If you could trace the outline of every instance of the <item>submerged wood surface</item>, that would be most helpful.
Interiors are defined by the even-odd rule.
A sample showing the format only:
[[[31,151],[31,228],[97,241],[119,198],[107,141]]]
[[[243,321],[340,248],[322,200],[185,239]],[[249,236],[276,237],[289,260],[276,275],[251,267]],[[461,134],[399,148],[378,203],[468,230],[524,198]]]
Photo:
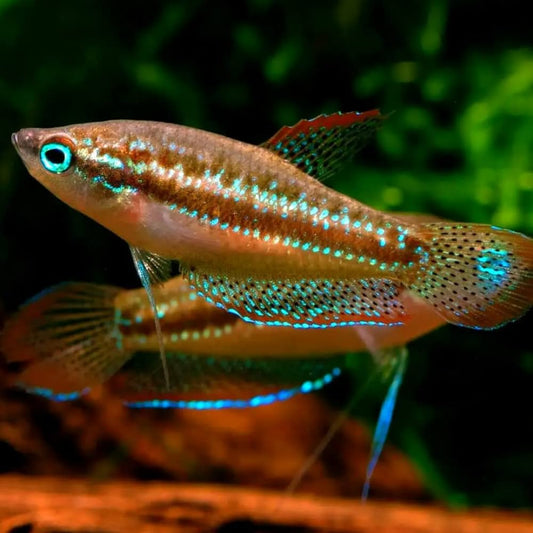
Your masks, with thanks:
[[[453,512],[440,507],[370,501],[364,504],[357,500],[296,495],[289,496],[271,491],[223,486],[174,483],[121,481],[99,483],[67,478],[5,476],[0,478],[0,533],[20,533],[107,532],[140,532],[168,533],[177,531],[191,533],[212,531],[221,533],[232,532],[308,533],[321,532],[341,533],[358,532],[388,533],[441,532],[525,533],[533,531],[533,514],[478,510],[463,512]]]
[[[455,513],[438,506],[378,502],[378,498],[390,501],[421,500],[429,498],[417,473],[405,456],[387,445],[373,477],[370,502],[363,506],[358,498],[364,478],[370,446],[370,432],[354,419],[347,420],[298,486],[298,492],[319,494],[323,497],[292,495],[252,487],[285,488],[338,415],[315,396],[303,396],[290,401],[250,410],[160,412],[128,410],[106,390],[96,391],[76,402],[55,403],[4,388],[0,394],[0,467],[6,474],[0,477],[0,533],[108,533],[127,532],[304,533],[327,532],[335,533],[481,532],[533,532],[533,515],[488,511]],[[142,482],[123,478],[173,479],[173,482]],[[189,483],[200,480],[219,481],[227,485]],[[103,482],[85,481],[92,478],[107,479]]]
[[[208,411],[127,409],[107,390],[99,389],[75,402],[57,403],[6,388],[0,394],[0,472],[57,477],[73,477],[97,479],[141,479],[220,483],[283,490],[291,481],[338,416],[338,411],[330,408],[316,395],[304,395],[291,400],[253,409]],[[297,491],[337,497],[358,498],[364,481],[371,443],[371,431],[353,419],[348,419],[342,426],[324,451],[307,472],[298,485]],[[419,500],[428,497],[418,474],[408,458],[388,444],[378,464],[372,482],[371,497],[393,500]]]

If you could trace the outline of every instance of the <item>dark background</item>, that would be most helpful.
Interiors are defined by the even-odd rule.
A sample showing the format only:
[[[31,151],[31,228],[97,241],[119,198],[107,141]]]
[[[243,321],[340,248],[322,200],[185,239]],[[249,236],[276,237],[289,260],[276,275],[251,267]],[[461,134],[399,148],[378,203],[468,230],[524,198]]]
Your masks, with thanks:
[[[0,303],[6,314],[44,287],[66,280],[104,282],[130,287],[138,285],[127,247],[115,236],[61,203],[27,174],[10,143],[10,133],[23,127],[45,127],[116,118],[152,119],[194,126],[258,144],[282,126],[326,112],[379,108],[392,113],[376,140],[343,172],[327,184],[379,209],[433,213],[450,219],[491,223],[533,235],[533,59],[530,16],[524,2],[363,0],[326,2],[255,0],[228,2],[192,1],[78,1],[0,0],[0,272],[2,276]],[[531,425],[533,354],[531,314],[519,322],[494,332],[476,332],[447,326],[413,343],[408,371],[391,432],[391,441],[404,450],[419,469],[432,495],[453,505],[533,506],[533,444]],[[381,388],[355,414],[373,423]],[[355,375],[356,385],[366,377]]]

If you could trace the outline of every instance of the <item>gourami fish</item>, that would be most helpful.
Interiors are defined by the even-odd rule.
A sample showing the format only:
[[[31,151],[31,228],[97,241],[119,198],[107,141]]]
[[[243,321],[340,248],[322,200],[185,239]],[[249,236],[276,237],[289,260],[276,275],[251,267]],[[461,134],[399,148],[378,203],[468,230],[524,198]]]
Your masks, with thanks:
[[[405,291],[400,297],[411,317],[408,324],[394,328],[364,326],[322,329],[273,328],[247,323],[198,297],[185,280],[179,276],[154,289],[171,385],[166,389],[160,369],[162,362],[153,354],[159,349],[151,305],[144,289],[127,290],[87,283],[65,283],[47,290],[31,300],[6,324],[0,346],[8,362],[25,366],[16,381],[27,390],[57,399],[68,399],[109,380],[117,393],[127,404],[151,407],[213,407],[212,398],[218,406],[250,406],[249,400],[264,388],[277,390],[290,383],[310,392],[330,381],[343,367],[346,352],[371,351],[379,361],[388,348],[400,346],[443,324],[444,320],[424,302]],[[230,397],[239,399],[238,405],[232,405]],[[300,387],[303,382],[314,382],[312,386]],[[286,397],[286,392],[270,401]]]
[[[183,274],[202,297],[250,322],[307,328],[352,325],[399,325],[409,320],[400,295],[405,289],[426,301],[441,317],[450,323],[477,328],[494,328],[522,315],[533,303],[533,241],[523,235],[487,225],[448,222],[411,224],[366,206],[325,186],[320,180],[330,176],[378,127],[382,118],[378,111],[322,116],[284,128],[258,147],[211,133],[182,126],[152,122],[120,120],[47,129],[23,129],[11,138],[30,173],[63,201],[107,227],[130,244],[140,277],[152,300],[150,280],[165,277],[169,260],[178,260]]]
[[[406,362],[405,343],[443,324],[444,320],[426,303],[404,291],[400,298],[412,318],[407,325],[394,328],[379,328],[367,326],[321,329],[271,328],[247,323],[198,297],[183,278],[174,278],[155,290],[169,382],[162,379],[160,359],[154,356],[159,346],[151,303],[144,289],[130,290],[84,283],[67,283],[48,289],[28,302],[7,324],[2,335],[0,347],[8,362],[24,366],[15,382],[28,391],[61,401],[74,399],[94,386],[107,381],[111,389],[130,407],[208,409],[256,407],[320,389],[340,374],[346,363],[344,354],[348,352],[371,351],[386,378],[393,373],[389,389],[379,414],[363,491],[363,500],[367,497],[371,477],[385,442]],[[342,413],[318,448],[317,453],[325,446],[346,415]],[[295,485],[317,454],[313,455],[290,486]]]

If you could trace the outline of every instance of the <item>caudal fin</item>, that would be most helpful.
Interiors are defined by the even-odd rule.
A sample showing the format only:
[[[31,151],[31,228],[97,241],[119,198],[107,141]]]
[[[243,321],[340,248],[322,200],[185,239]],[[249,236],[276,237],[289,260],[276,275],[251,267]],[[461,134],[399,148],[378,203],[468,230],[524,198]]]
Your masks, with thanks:
[[[438,223],[420,225],[417,235],[427,242],[426,252],[417,280],[408,287],[412,292],[428,301],[444,319],[453,324],[481,329],[490,329],[498,327],[523,315],[533,305],[533,240],[519,233],[487,225]]]
[[[114,300],[120,289],[110,287],[80,283],[65,283],[46,290],[30,300],[7,322],[0,341],[0,347],[8,363],[22,363],[26,366],[17,378],[16,383],[30,392],[39,394],[58,400],[64,400],[74,398],[85,390],[103,382],[113,375],[132,355],[122,349],[121,338],[117,327]]]

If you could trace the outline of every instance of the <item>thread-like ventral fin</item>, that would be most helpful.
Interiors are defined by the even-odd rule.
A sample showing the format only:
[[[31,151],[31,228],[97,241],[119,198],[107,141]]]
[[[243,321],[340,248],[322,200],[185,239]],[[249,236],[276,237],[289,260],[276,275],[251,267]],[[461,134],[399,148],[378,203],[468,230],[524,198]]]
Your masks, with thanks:
[[[171,271],[172,261],[161,256],[136,247],[130,246],[130,249],[137,268],[137,263],[141,263],[145,270],[151,285],[158,285],[163,283],[170,279],[171,275]]]
[[[114,374],[131,355],[122,349],[122,339],[116,325],[114,300],[120,289],[84,283],[65,283],[46,290],[29,301],[7,322],[1,341],[1,348],[8,362],[24,363],[26,367],[17,378],[17,384],[29,391],[59,400],[72,399],[86,389],[102,383]]]
[[[356,327],[355,329],[373,357],[377,367],[359,390],[355,393],[346,406],[338,415],[330,426],[327,432],[313,451],[306,459],[286,489],[288,493],[292,493],[303,477],[326,448],[340,428],[349,417],[350,413],[361,398],[374,383],[378,377],[385,380],[390,379],[390,374],[394,374],[388,391],[381,408],[373,439],[371,457],[368,465],[362,500],[367,498],[371,476],[378,461],[387,436],[391,421],[398,391],[404,372],[407,354],[406,346],[396,346],[386,349],[375,348],[377,344],[372,336],[374,331],[390,330],[387,328]]]
[[[392,374],[392,378],[386,395],[381,407],[372,442],[371,455],[367,468],[365,482],[362,491],[361,499],[366,502],[370,487],[370,481],[384,446],[390,427],[399,389],[403,380],[407,361],[408,352],[406,346],[399,346],[379,353],[373,354],[376,360],[380,361],[386,378]]]
[[[170,276],[171,266],[171,261],[159,256],[132,246],[129,246],[138,275],[146,292],[153,312],[156,332],[158,342],[163,374],[168,388],[170,387],[168,371],[166,364],[164,342],[157,307],[152,288],[152,285],[163,282]]]
[[[212,409],[256,407],[288,399],[297,394],[315,391],[329,383],[340,373],[345,361],[343,356],[327,358],[243,358],[194,356],[178,353],[165,353],[166,363],[169,373],[171,387],[167,388],[161,369],[161,361],[152,353],[138,353],[110,380],[110,387],[128,405],[134,407],[159,408]]]
[[[204,274],[196,270],[184,270],[184,274],[196,291],[209,302],[232,313],[237,315],[247,322],[272,326],[289,326],[299,328],[322,328],[355,325],[385,326],[402,324],[405,317],[404,308],[399,298],[402,287],[393,281],[372,279],[366,280],[302,280],[298,282],[286,280],[255,280],[244,281],[216,275]]]
[[[344,162],[356,153],[378,129],[384,117],[377,109],[366,112],[359,112],[336,113],[329,115],[322,115],[310,120],[302,120],[293,126],[285,126],[267,141],[260,145],[264,148],[270,150],[308,174],[318,179],[323,180],[337,172]]]

